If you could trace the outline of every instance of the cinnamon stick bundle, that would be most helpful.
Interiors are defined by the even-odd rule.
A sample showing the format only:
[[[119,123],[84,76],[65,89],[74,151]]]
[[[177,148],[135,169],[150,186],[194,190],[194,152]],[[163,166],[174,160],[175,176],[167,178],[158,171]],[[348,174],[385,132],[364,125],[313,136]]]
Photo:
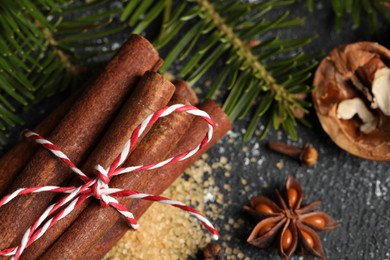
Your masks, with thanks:
[[[194,163],[205,152],[221,138],[225,135],[227,131],[231,129],[231,124],[229,119],[217,104],[207,99],[199,108],[209,114],[213,120],[215,124],[213,139],[198,153],[184,161],[173,164],[163,168],[157,169],[153,173],[159,181],[159,185],[152,185],[148,186],[148,193],[155,194],[160,194],[168,187],[172,184],[174,180],[180,176],[184,170]],[[119,219],[101,238],[98,243],[91,246],[81,258],[86,259],[101,259],[124,235],[129,229],[128,225],[123,219]],[[194,146],[201,141],[207,130],[206,124],[201,118],[196,118],[192,123],[187,134],[179,142],[177,146],[169,156],[172,156]],[[138,218],[142,216],[152,202],[148,201],[139,201],[139,203],[133,203],[130,207],[132,213]]]
[[[106,66],[102,72],[79,97],[72,107],[48,137],[48,139],[57,145],[74,163],[79,164],[87,155],[107,125],[135,84],[145,71],[153,69],[159,62],[158,54],[150,43],[142,37],[133,35]],[[7,205],[0,209],[0,233],[2,237],[0,241],[0,248],[6,248],[18,244],[24,232],[43,211],[48,205],[55,195],[47,194],[34,194],[24,197],[18,197],[11,205]],[[13,191],[19,188],[52,185],[60,185],[70,178],[71,172],[62,162],[44,150],[38,150],[15,181],[9,187],[8,191]]]
[[[7,189],[7,185],[9,185],[29,161],[38,148],[42,148],[38,144],[30,142],[25,142],[21,141],[15,145],[5,154],[0,159],[0,196]],[[38,133],[42,136],[48,136],[61,120],[67,113],[76,98],[76,94],[73,94],[64,101],[39,123],[33,130],[34,132]],[[178,95],[184,96],[192,105],[196,105],[200,102],[194,91],[186,85],[184,81],[180,80],[176,80],[172,83],[177,87],[175,91],[181,93]]]
[[[80,169],[89,176],[93,176],[93,170],[95,165],[99,164],[106,169],[121,151],[125,142],[130,138],[133,131],[148,115],[167,105],[175,90],[175,86],[158,73],[149,71],[143,76],[130,97],[122,108],[97,146]],[[90,199],[81,204],[69,215],[51,228],[45,235],[30,246],[22,256],[24,259],[34,259],[40,256],[66,229],[78,216],[89,203]],[[78,177],[74,177],[68,186],[80,186],[82,183]]]
[[[84,255],[86,250],[91,247],[90,245],[98,242],[100,238],[121,216],[112,208],[101,208],[100,203],[91,203],[65,232],[49,249],[40,259],[55,259],[60,257],[68,259],[72,259],[79,258]],[[124,167],[151,163],[161,161],[176,147],[178,142],[187,132],[190,126],[193,116],[181,113],[177,113],[165,118],[161,118],[157,123],[142,140],[135,150],[131,154],[124,164]],[[126,174],[114,177],[110,183],[110,187],[117,188],[123,188],[136,187],[141,184],[147,187],[146,181],[153,178],[153,173],[146,171]],[[122,198],[118,201],[126,207],[133,200]],[[188,103],[183,100],[178,99],[171,102],[169,104]],[[160,179],[155,179],[158,185]]]
[[[122,106],[123,102],[145,70],[158,68],[161,64],[161,60],[151,45],[140,36],[132,36],[105,68],[102,73],[80,96],[76,102],[69,101],[59,108],[35,129],[38,133],[47,136],[54,143],[77,164],[85,161],[81,170],[92,177],[91,169],[98,164],[106,168],[121,150],[124,140],[128,139],[136,126],[149,114],[166,105],[173,92],[174,87],[155,72],[147,72],[127,102]],[[95,202],[91,204],[88,199],[69,216],[57,224],[39,240],[26,250],[22,257],[26,259],[35,259],[43,254],[42,259],[73,258],[102,256],[129,228],[111,208],[102,208]],[[202,138],[207,130],[206,123],[198,118],[192,123],[193,116],[183,113],[160,119],[126,161],[123,167],[160,161],[196,145]],[[72,174],[60,161],[44,150],[38,150],[34,156],[35,148],[24,144],[13,149],[10,154],[1,159],[6,166],[3,172],[0,171],[0,193],[14,175],[20,172],[19,176],[11,186],[9,191],[22,187],[61,185],[68,181]],[[27,228],[43,212],[55,195],[44,193],[16,199],[11,205],[0,209],[0,234],[4,235],[0,241],[0,248],[15,246],[20,242],[21,236]],[[186,161],[152,171],[143,171],[115,177],[109,187],[120,188],[130,187],[147,193],[160,194],[191,164],[201,155],[199,153]],[[203,108],[210,114],[215,121],[214,136],[210,143],[201,151],[203,152],[219,139],[230,127],[229,119],[215,103],[206,102]],[[194,92],[182,81],[176,81],[176,94],[169,104],[188,103],[182,96],[186,96],[191,103],[199,102]],[[118,199],[123,204],[129,207],[136,217],[140,217],[152,202],[126,199]],[[120,107],[122,107],[114,122],[110,123],[112,115],[115,115]],[[2,177],[7,168],[12,171],[10,177]],[[80,182],[73,180],[71,185],[80,185]],[[103,131],[104,137],[96,144]],[[27,157],[22,157],[18,153],[25,153]],[[50,250],[44,252],[51,245]]]

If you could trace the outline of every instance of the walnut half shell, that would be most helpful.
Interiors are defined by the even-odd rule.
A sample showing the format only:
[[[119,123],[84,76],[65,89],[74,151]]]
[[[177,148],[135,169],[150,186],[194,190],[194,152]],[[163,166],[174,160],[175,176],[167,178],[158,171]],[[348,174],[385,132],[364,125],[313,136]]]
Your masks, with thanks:
[[[366,159],[386,161],[390,160],[390,118],[389,114],[390,104],[390,51],[377,43],[367,42],[360,42],[342,46],[335,49],[322,61],[316,71],[313,84],[315,88],[312,93],[315,108],[322,127],[336,144],[347,152]]]

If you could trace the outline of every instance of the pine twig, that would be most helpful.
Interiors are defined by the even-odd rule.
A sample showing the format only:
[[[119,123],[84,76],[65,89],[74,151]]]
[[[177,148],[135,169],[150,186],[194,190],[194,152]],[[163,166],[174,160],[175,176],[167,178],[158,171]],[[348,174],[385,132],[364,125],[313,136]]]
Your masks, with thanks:
[[[281,125],[293,138],[297,138],[295,127],[296,123],[294,111],[299,110],[307,112],[307,103],[301,102],[298,94],[308,92],[310,88],[302,85],[311,75],[310,71],[303,68],[308,61],[310,69],[316,62],[310,62],[306,55],[292,59],[293,66],[286,62],[275,66],[270,62],[271,58],[291,49],[299,48],[311,41],[314,37],[305,37],[298,39],[281,40],[277,37],[271,40],[256,40],[269,31],[303,24],[303,19],[297,18],[288,19],[288,11],[271,22],[261,16],[274,8],[290,5],[295,1],[268,1],[258,4],[238,4],[233,1],[218,2],[212,3],[206,0],[187,1],[186,6],[180,8],[179,19],[170,19],[164,25],[165,34],[157,40],[156,45],[159,49],[163,47],[169,42],[174,42],[174,38],[190,20],[192,25],[191,29],[185,32],[167,56],[162,70],[167,70],[173,61],[179,59],[184,62],[184,66],[180,73],[191,84],[195,84],[211,66],[225,57],[225,67],[210,88],[208,97],[212,97],[215,92],[225,84],[228,95],[224,102],[224,108],[233,121],[243,117],[252,111],[251,107],[258,106],[253,115],[244,138],[249,141],[262,116],[272,117],[272,124],[267,124],[277,129]],[[203,39],[200,47],[195,47],[192,43],[197,41]],[[250,42],[261,42],[257,45],[251,46]],[[194,54],[191,58],[184,60],[190,53]],[[245,22],[241,22],[240,17],[246,17]],[[267,98],[265,102],[261,101],[262,97]],[[267,132],[269,128],[265,128],[263,132]],[[301,68],[294,72],[295,67]]]

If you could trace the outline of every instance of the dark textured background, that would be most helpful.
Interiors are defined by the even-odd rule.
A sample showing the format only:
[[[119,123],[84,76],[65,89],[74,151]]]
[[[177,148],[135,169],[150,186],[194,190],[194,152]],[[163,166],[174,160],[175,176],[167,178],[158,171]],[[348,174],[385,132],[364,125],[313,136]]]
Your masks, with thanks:
[[[234,143],[230,143],[227,137],[209,153],[211,162],[218,159],[222,155],[227,157],[232,166],[232,176],[228,178],[217,178],[218,186],[223,190],[224,183],[229,183],[233,190],[224,192],[224,200],[228,204],[222,208],[225,215],[234,219],[244,218],[246,225],[243,229],[226,231],[220,230],[222,234],[227,233],[233,236],[233,240],[226,241],[230,247],[237,248],[252,259],[274,259],[279,257],[276,249],[260,250],[249,245],[245,242],[255,224],[242,210],[242,206],[248,203],[249,198],[254,195],[263,195],[272,196],[275,188],[283,189],[288,175],[293,175],[303,188],[305,195],[303,203],[321,199],[322,203],[319,209],[327,212],[341,224],[339,228],[329,233],[321,235],[325,253],[328,259],[390,259],[390,162],[374,162],[358,158],[345,152],[336,146],[322,129],[315,114],[312,110],[309,118],[314,128],[298,127],[299,141],[293,142],[280,132],[273,131],[264,141],[258,141],[255,136],[247,143],[243,143],[241,137],[246,125],[246,121],[235,122],[233,131]],[[305,28],[295,28],[283,32],[287,37],[297,34],[317,33],[319,37],[309,46],[304,50],[311,51],[322,50],[327,53],[336,46],[357,41],[376,41],[389,48],[389,28],[384,22],[377,35],[369,34],[363,17],[362,26],[358,29],[354,28],[349,17],[345,16],[342,33],[336,33],[334,29],[334,17],[329,1],[316,1],[315,7],[312,14],[308,14],[304,4],[296,6],[290,13],[307,16],[307,22]],[[295,161],[275,153],[269,151],[266,146],[267,140],[280,140],[301,146],[307,142],[313,145],[319,152],[318,164],[311,168],[302,167]],[[284,169],[279,169],[275,166],[281,160],[284,164]],[[242,179],[248,181],[247,185],[242,185]],[[250,162],[251,157],[256,157],[256,162]],[[293,259],[301,259],[295,253]],[[217,223],[221,227],[228,223]],[[249,191],[244,190],[249,184]]]
[[[249,143],[244,143],[241,138],[248,120],[236,121],[232,132],[209,152],[209,163],[217,161],[224,155],[232,166],[230,178],[216,177],[217,183],[224,195],[225,204],[221,206],[226,220],[216,222],[222,236],[231,235],[232,239],[224,241],[232,248],[236,248],[252,259],[274,259],[279,257],[276,249],[260,250],[245,243],[245,241],[255,224],[242,210],[242,206],[248,203],[249,198],[254,195],[272,195],[275,188],[283,188],[288,175],[293,175],[301,185],[306,195],[303,202],[322,201],[320,209],[327,212],[342,225],[333,232],[321,236],[324,249],[328,259],[390,259],[390,230],[389,226],[390,220],[390,186],[390,163],[368,161],[353,156],[339,149],[322,130],[313,110],[309,117],[314,127],[310,129],[300,126],[298,130],[299,138],[298,142],[293,142],[281,132],[272,131],[265,141],[259,141],[254,136]],[[361,29],[354,29],[350,18],[346,15],[341,34],[334,31],[334,17],[329,1],[316,1],[313,13],[309,14],[304,3],[299,4],[290,10],[292,14],[307,16],[306,26],[282,31],[282,35],[288,36],[317,33],[319,37],[309,46],[305,48],[308,52],[322,50],[326,53],[338,45],[363,40],[375,40],[390,48],[389,27],[383,26],[378,36],[369,35],[363,18]],[[266,141],[275,139],[300,145],[308,142],[319,150],[318,164],[312,168],[301,167],[297,162],[270,151],[266,148]],[[35,115],[38,110],[41,116],[27,116],[30,126],[50,110],[61,97],[57,97],[45,104],[36,107],[30,114]],[[244,228],[226,230],[222,227],[227,223],[229,218],[245,220]],[[212,80],[218,71],[215,67],[202,80]],[[123,34],[120,38],[110,39],[114,42],[123,42],[126,37]],[[283,169],[278,169],[275,164],[281,161],[285,164]],[[222,170],[217,170],[214,176],[223,176]],[[225,184],[229,184],[233,190],[224,189]],[[201,81],[196,85],[205,90]],[[295,253],[293,259],[300,259]],[[256,161],[250,161],[253,156]]]

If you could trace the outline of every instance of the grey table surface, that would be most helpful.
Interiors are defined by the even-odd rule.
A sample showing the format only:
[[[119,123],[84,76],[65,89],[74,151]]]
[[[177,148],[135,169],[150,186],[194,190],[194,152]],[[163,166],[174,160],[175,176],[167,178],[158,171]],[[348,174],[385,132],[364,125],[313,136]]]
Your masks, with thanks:
[[[322,129],[313,109],[308,117],[312,124],[313,128],[298,127],[299,141],[293,142],[282,133],[275,131],[271,132],[264,141],[258,141],[256,137],[252,138],[249,143],[244,143],[241,138],[247,121],[239,121],[234,123],[234,128],[230,136],[234,138],[234,143],[229,142],[229,137],[225,138],[220,144],[212,149],[210,153],[210,158],[218,158],[223,154],[232,165],[232,176],[228,179],[219,179],[217,183],[222,188],[226,181],[233,187],[231,191],[224,192],[224,200],[230,202],[229,207],[224,207],[223,211],[225,215],[234,218],[244,217],[242,206],[248,203],[250,197],[256,195],[272,195],[275,188],[283,189],[285,181],[289,175],[293,175],[301,185],[306,196],[302,202],[307,203],[320,199],[322,203],[319,209],[328,213],[340,223],[340,227],[333,231],[321,236],[325,253],[328,259],[390,259],[390,163],[369,161],[351,155],[337,147]],[[303,4],[291,10],[292,14],[307,15],[307,20],[305,28],[295,28],[285,32],[287,37],[298,33],[309,34],[315,32],[319,37],[311,45],[306,48],[307,51],[323,50],[326,54],[332,49],[340,45],[360,41],[377,41],[386,47],[390,47],[389,27],[383,26],[379,31],[379,36],[374,36],[368,32],[364,19],[360,28],[354,28],[350,19],[345,17],[342,32],[336,33],[334,29],[334,17],[329,1],[315,1],[314,12],[309,16]],[[312,168],[302,167],[295,161],[269,151],[266,146],[268,140],[277,140],[301,146],[306,142],[311,144],[318,149],[319,155],[318,163]],[[277,259],[279,256],[275,248],[261,250],[249,245],[245,241],[254,225],[249,216],[244,219],[250,223],[243,229],[233,231],[233,237],[237,238],[227,242],[231,248],[239,248],[244,254],[252,259]],[[242,184],[241,179],[245,179],[249,186],[249,191],[244,191],[246,185]],[[281,160],[285,166],[280,170],[275,166]],[[294,254],[292,259],[302,259],[298,254]],[[246,152],[242,152],[246,145]],[[250,160],[254,156],[256,160]]]
[[[224,185],[228,183],[233,189],[229,191],[224,190],[224,200],[229,201],[229,207],[223,207],[223,214],[232,218],[244,218],[248,225],[241,229],[228,231],[220,230],[222,236],[229,231],[235,239],[226,242],[230,247],[237,248],[251,259],[278,259],[279,255],[274,248],[261,250],[249,245],[245,241],[255,224],[242,210],[242,206],[248,203],[250,197],[254,195],[269,195],[273,193],[274,188],[282,188],[288,175],[293,175],[302,186],[305,193],[304,203],[316,200],[322,200],[320,209],[327,212],[341,224],[336,230],[321,236],[325,253],[328,259],[390,259],[390,163],[369,161],[350,155],[336,146],[322,129],[313,110],[308,117],[312,124],[312,128],[299,126],[298,130],[299,138],[298,142],[293,142],[285,135],[278,131],[272,131],[264,141],[259,141],[255,135],[247,144],[242,141],[242,134],[249,119],[234,122],[234,129],[221,142],[210,150],[208,159],[210,163],[224,155],[232,166],[230,179],[218,178],[217,184],[223,192]],[[365,40],[378,41],[385,46],[390,47],[389,27],[383,26],[380,31],[380,37],[369,34],[363,18],[362,27],[357,29],[352,26],[351,19],[347,17],[343,24],[343,29],[341,33],[336,33],[334,29],[334,16],[328,1],[315,1],[314,11],[310,15],[303,3],[290,10],[293,15],[297,14],[307,16],[306,26],[283,31],[282,34],[288,37],[292,35],[317,33],[319,37],[305,49],[308,51],[323,50],[327,53],[333,48],[341,44]],[[319,153],[318,163],[312,168],[302,167],[295,161],[269,151],[266,147],[267,140],[279,140],[300,145],[308,142],[318,149]],[[36,107],[43,114],[53,106],[53,101]],[[216,70],[205,76],[202,80],[213,80]],[[275,166],[280,160],[285,164],[281,170]],[[247,181],[249,189],[242,184],[242,178]],[[294,254],[293,259],[301,259],[298,255]],[[217,226],[222,226],[227,223],[218,222]],[[196,84],[202,88],[202,81]],[[244,153],[243,147],[247,147]]]

